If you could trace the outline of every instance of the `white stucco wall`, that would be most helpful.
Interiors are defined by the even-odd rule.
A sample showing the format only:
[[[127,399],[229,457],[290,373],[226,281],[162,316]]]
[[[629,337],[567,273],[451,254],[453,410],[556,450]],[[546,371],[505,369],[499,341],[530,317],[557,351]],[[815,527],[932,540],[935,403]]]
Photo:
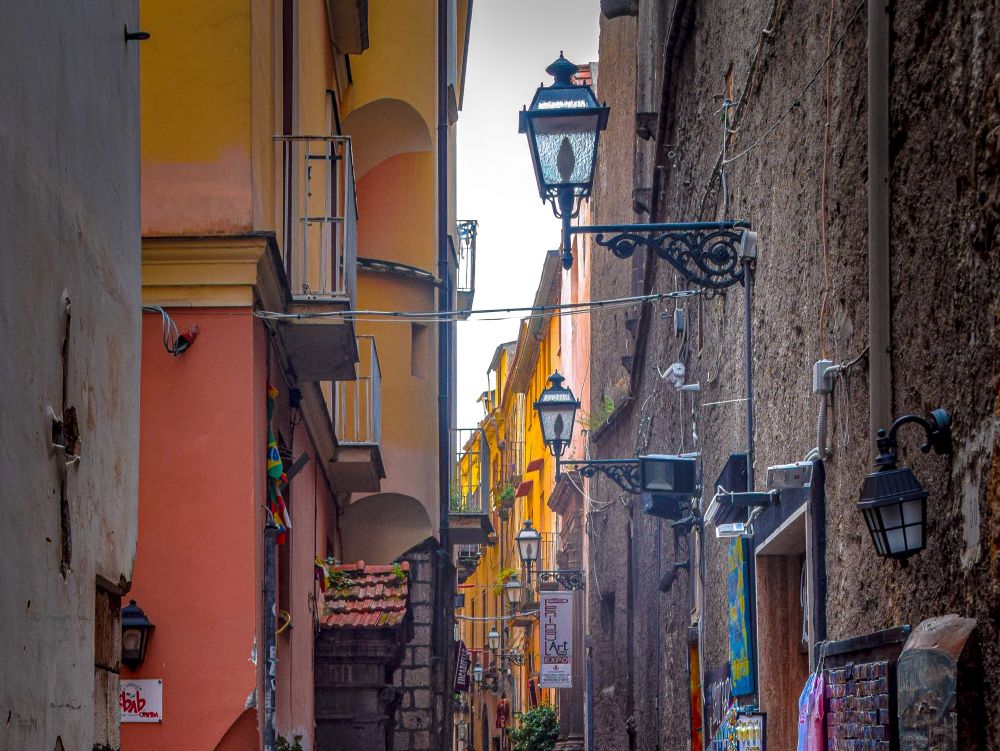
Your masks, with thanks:
[[[138,29],[138,0],[37,0],[0,3],[0,304],[0,674],[0,749],[55,749],[92,749],[94,742],[94,599],[99,579],[116,585],[130,580],[136,538],[139,383],[140,290],[138,66],[141,42],[124,43],[123,28]],[[82,462],[68,469],[67,488],[72,540],[71,570],[64,576],[60,569],[61,546],[59,456],[50,450],[49,407],[61,413],[63,382],[64,292],[72,302],[66,401],[77,409],[82,437]]]

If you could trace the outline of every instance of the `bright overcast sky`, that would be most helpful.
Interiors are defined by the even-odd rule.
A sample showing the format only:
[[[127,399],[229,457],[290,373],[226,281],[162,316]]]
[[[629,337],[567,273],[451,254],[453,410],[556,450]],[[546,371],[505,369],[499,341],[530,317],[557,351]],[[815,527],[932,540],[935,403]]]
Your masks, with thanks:
[[[545,250],[559,247],[559,222],[539,199],[525,137],[517,132],[517,112],[529,102],[540,82],[552,80],[543,71],[563,51],[568,59],[579,64],[597,61],[599,0],[476,0],[474,4],[464,103],[458,124],[457,201],[459,219],[478,219],[475,309],[531,305],[537,285]],[[474,427],[483,414],[477,399],[487,387],[486,372],[496,346],[517,337],[518,320],[491,322],[458,322],[458,428]]]

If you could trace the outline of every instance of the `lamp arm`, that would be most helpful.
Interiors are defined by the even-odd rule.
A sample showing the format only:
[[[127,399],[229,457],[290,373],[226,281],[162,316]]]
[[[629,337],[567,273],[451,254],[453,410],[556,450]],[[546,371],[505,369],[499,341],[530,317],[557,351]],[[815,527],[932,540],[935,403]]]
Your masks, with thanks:
[[[879,432],[878,446],[881,453],[886,453],[885,449],[894,456],[897,445],[897,432],[905,425],[912,423],[919,425],[925,431],[926,441],[919,449],[924,453],[929,453],[932,448],[939,455],[950,454],[952,449],[950,424],[951,426],[951,414],[942,409],[936,409],[930,413],[930,421],[916,415],[906,415],[896,419],[891,426],[887,436],[883,437],[883,431]]]

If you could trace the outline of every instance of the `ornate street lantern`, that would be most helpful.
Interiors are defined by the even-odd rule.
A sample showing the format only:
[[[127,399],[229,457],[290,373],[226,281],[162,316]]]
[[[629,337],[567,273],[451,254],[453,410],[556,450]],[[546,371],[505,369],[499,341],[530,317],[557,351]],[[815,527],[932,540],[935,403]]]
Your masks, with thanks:
[[[561,55],[545,71],[554,78],[552,85],[538,87],[530,106],[519,113],[519,131],[527,136],[540,197],[543,201],[551,200],[557,217],[570,217],[578,212],[578,200],[589,195],[593,185],[599,134],[607,127],[609,108],[599,104],[590,85],[573,84],[572,79],[579,67]]]
[[[495,651],[499,650],[500,646],[501,636],[495,625],[491,629],[487,636],[487,640],[490,650]]]
[[[472,670],[472,675],[473,681],[477,686],[482,684],[484,675],[484,669],[481,664],[477,664]]]
[[[541,534],[533,528],[532,520],[525,520],[522,528],[516,537],[520,557],[523,563],[529,567],[539,559]]]
[[[135,600],[130,600],[129,605],[122,609],[121,614],[122,642],[122,649],[121,662],[130,668],[134,670],[144,661],[150,632],[155,626],[145,615],[143,610],[137,605]]]
[[[561,457],[572,438],[575,415],[580,403],[569,388],[562,385],[566,379],[556,371],[548,378],[549,386],[543,390],[534,406],[538,415],[544,443],[557,459]]]
[[[523,588],[521,583],[516,576],[512,576],[504,583],[503,588],[508,602],[515,607],[520,604],[522,598]]]

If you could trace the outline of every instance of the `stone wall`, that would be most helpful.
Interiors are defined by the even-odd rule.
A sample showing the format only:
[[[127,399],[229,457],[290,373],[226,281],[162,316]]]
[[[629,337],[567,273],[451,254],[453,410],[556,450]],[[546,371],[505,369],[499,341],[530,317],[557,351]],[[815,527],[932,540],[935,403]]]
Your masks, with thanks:
[[[394,684],[401,693],[394,737],[394,751],[425,751],[445,748],[443,736],[450,724],[450,692],[446,694],[444,687],[448,671],[434,666],[431,659],[435,634],[435,589],[437,585],[436,556],[437,542],[432,539],[406,552],[400,559],[410,564],[410,602],[413,619],[413,638],[406,646],[401,665],[394,675]]]
[[[736,218],[750,220],[760,237],[752,313],[756,402],[756,483],[763,486],[766,466],[800,460],[815,446],[818,400],[811,391],[811,365],[823,355],[839,363],[863,355],[868,339],[866,7],[853,3],[678,1],[655,4],[663,14],[648,38],[637,34],[637,17],[603,20],[597,93],[612,106],[592,207],[594,224],[647,220],[632,212],[632,189],[655,185],[653,221],[685,221]],[[907,566],[876,557],[855,502],[870,461],[867,364],[865,358],[836,387],[831,403],[826,491],[826,636],[836,640],[949,612],[978,617],[985,672],[1000,670],[1000,635],[990,614],[1000,607],[1000,462],[1000,331],[996,320],[1000,269],[1000,116],[996,72],[1000,67],[1000,18],[995,4],[974,0],[959,6],[894,3],[891,84],[892,416],[944,407],[955,414],[955,451],[951,459],[919,454],[920,435],[903,433],[902,455],[930,492],[928,547]],[[590,630],[594,644],[594,747],[607,751],[631,748],[681,749],[689,744],[687,642],[695,595],[692,576],[683,571],[668,595],[657,591],[665,567],[687,556],[663,522],[647,516],[613,484],[599,477],[591,483],[591,525]],[[686,311],[688,339],[673,337],[672,301],[649,306],[646,321],[625,325],[629,314],[610,311],[592,316],[592,412],[606,395],[620,407],[590,441],[595,459],[701,450],[706,484],[713,482],[731,452],[745,450],[742,293],[739,286],[712,299],[692,298],[675,304]],[[728,661],[725,546],[709,528],[701,545],[703,606],[696,615],[705,673]],[[635,167],[637,47],[650,43],[663,77],[655,176]],[[592,295],[596,301],[630,293],[634,266],[597,248],[593,256]],[[720,109],[724,97],[741,103],[729,155],[751,149],[725,169],[725,189],[717,168],[723,134]],[[676,361],[685,362],[688,382],[702,384],[698,397],[681,396],[656,373]],[[684,286],[667,264],[655,261],[639,291],[670,291]],[[986,684],[989,743],[1000,745],[1000,688]],[[802,93],[832,47],[831,62]]]
[[[0,633],[3,637],[0,652],[0,747],[14,749],[118,749],[119,599],[131,582],[137,523],[141,288],[139,210],[139,42],[124,42],[123,29],[138,30],[138,1],[114,0],[97,3],[51,0],[41,3],[6,3],[0,13],[0,46],[5,51],[0,73],[0,306],[0,378],[4,385],[0,415],[5,518],[0,527]],[[69,452],[53,446],[53,418],[74,412],[79,441]]]

